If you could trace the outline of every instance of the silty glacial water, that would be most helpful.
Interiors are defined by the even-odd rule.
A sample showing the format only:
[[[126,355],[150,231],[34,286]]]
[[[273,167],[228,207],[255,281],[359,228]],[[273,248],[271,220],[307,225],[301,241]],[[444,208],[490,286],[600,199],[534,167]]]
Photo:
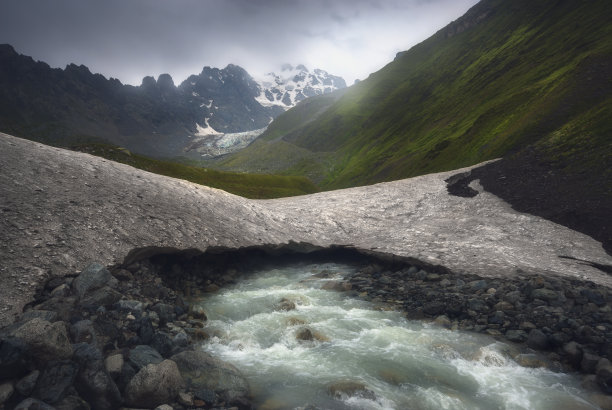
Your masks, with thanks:
[[[297,265],[258,272],[231,288],[224,289],[199,301],[208,314],[207,330],[213,337],[201,346],[204,350],[235,365],[249,379],[256,407],[291,409],[297,408],[346,409],[541,409],[569,410],[598,408],[589,402],[576,377],[540,368],[521,367],[511,359],[516,352],[516,348],[483,335],[449,330],[418,321],[408,321],[398,312],[377,309],[373,304],[320,288],[329,280],[336,280],[354,271],[349,265],[329,264]]]

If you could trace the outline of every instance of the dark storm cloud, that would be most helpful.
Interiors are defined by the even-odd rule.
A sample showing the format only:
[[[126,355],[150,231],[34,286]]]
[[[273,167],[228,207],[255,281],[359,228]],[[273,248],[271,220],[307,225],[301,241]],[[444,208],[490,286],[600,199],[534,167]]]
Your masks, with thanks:
[[[157,75],[164,72],[172,74],[177,84],[192,73],[198,73],[204,65],[223,67],[229,63],[239,64],[254,75],[276,69],[282,62],[303,63],[312,68],[319,67],[351,80],[357,77],[363,78],[391,60],[396,52],[409,48],[466,11],[476,0],[239,0],[3,0],[0,4],[0,43],[11,43],[18,51],[61,68],[71,62],[87,65],[92,71],[119,78],[125,82],[135,84],[145,75]]]

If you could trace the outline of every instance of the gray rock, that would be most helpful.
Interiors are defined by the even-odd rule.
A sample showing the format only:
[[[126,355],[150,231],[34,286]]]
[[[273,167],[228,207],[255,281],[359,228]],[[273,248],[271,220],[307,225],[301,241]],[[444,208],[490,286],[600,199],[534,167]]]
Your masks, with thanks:
[[[49,310],[43,310],[31,309],[23,314],[20,318],[20,321],[25,322],[35,318],[43,319],[49,322],[53,322],[58,320],[58,316],[57,312]]]
[[[121,403],[121,396],[118,388],[110,375],[106,370],[102,354],[96,346],[84,343],[75,346],[74,360],[78,362],[80,368],[74,383],[76,389],[81,397],[91,404],[93,409],[98,410],[110,410],[118,408]]]
[[[468,283],[468,285],[472,291],[476,291],[484,289],[488,287],[488,282],[485,280],[475,280]]]
[[[432,301],[434,302],[429,302],[423,305],[423,312],[428,315],[433,316],[439,315],[445,312],[446,306],[447,305],[443,302],[439,301]]]
[[[445,315],[441,315],[437,317],[433,321],[436,325],[441,326],[446,328],[450,328],[452,324],[452,323],[449,318]]]
[[[96,344],[96,336],[93,324],[90,320],[82,320],[77,322],[70,326],[70,335],[72,339],[73,343],[89,343]]]
[[[132,379],[126,387],[125,398],[127,403],[132,406],[152,408],[165,403],[173,402],[184,383],[176,363],[171,360],[165,360],[158,364],[150,364],[142,368]]]
[[[528,336],[526,332],[522,330],[516,330],[513,329],[506,331],[505,336],[506,339],[512,342],[519,343],[525,342],[527,340]]]
[[[505,294],[503,298],[506,301],[513,304],[520,300],[521,296],[521,292],[517,290],[513,291],[512,291]]]
[[[574,341],[565,344],[562,349],[565,356],[568,360],[574,367],[578,368],[582,360],[583,352],[579,344]]]
[[[5,382],[1,384],[0,385],[0,406],[8,400],[13,394],[15,389],[12,382]]]
[[[67,396],[59,402],[54,404],[55,410],[90,410],[91,408],[89,404],[85,400],[78,396],[72,395]]]
[[[601,366],[598,366],[596,376],[597,374],[597,381],[603,392],[609,395],[612,394],[612,366],[608,363]]]
[[[18,381],[15,385],[16,390],[23,396],[26,397],[30,396],[35,387],[37,382],[40,375],[40,370],[34,370]]]
[[[172,354],[172,350],[174,346],[172,342],[172,339],[170,335],[164,332],[158,331],[154,335],[150,344],[151,348],[152,347],[160,353],[162,357],[167,358]]]
[[[601,357],[594,354],[592,354],[588,352],[584,352],[583,357],[581,363],[581,371],[584,373],[595,373],[597,365]]]
[[[21,402],[16,406],[14,410],[56,410],[55,408],[42,401],[38,400],[34,398],[27,398]]]
[[[8,379],[23,376],[27,371],[27,364],[28,360],[27,351],[27,345],[23,340],[14,338],[8,338],[0,341],[0,379]]]
[[[123,311],[138,312],[142,312],[144,307],[144,305],[141,301],[135,300],[119,300],[116,305],[116,309]]]
[[[236,368],[228,363],[212,357],[206,353],[201,351],[185,351],[173,356],[172,359],[176,362],[181,373],[190,388],[194,390],[205,388],[213,391],[230,404],[247,400],[250,392],[248,382]]]
[[[468,300],[468,308],[471,310],[478,312],[484,312],[488,310],[488,307],[484,301],[479,298],[472,298]]]
[[[499,324],[499,325],[503,324],[505,320],[505,316],[504,312],[500,311],[495,311],[494,314],[488,317],[488,323],[493,324]]]
[[[175,314],[174,307],[170,305],[162,303],[157,303],[150,309],[157,313],[160,321],[160,327],[174,320],[176,316]]]
[[[119,354],[110,355],[104,359],[105,368],[111,376],[117,376],[121,374],[122,369],[124,362],[123,355],[119,353]]]
[[[53,362],[46,368],[42,371],[40,375],[32,396],[45,402],[46,403],[53,404],[59,401],[67,395],[68,391],[72,386],[77,373],[78,367],[75,363],[68,361],[62,361],[60,362]]]
[[[99,288],[89,291],[79,300],[79,304],[84,307],[88,307],[109,306],[115,304],[123,295],[109,286],[104,286]]]
[[[112,277],[109,271],[101,264],[94,262],[87,266],[73,281],[72,286],[79,298],[82,299],[87,293],[100,288],[108,284]]]
[[[159,364],[164,360],[162,356],[153,348],[147,345],[138,345],[131,349],[130,351],[128,360],[133,367],[138,371],[142,368],[150,364]]]
[[[549,289],[543,288],[539,288],[541,289],[534,289],[531,293],[532,300],[533,299],[540,299],[549,302],[559,299],[559,295],[556,291]]]
[[[41,361],[58,360],[69,358],[72,354],[72,347],[70,343],[66,326],[64,322],[57,322],[51,323],[42,319],[35,318],[23,324],[12,333],[12,336],[22,339],[25,343],[30,354]]]
[[[538,350],[543,350],[549,348],[549,341],[548,336],[538,329],[532,329],[529,333],[527,341],[527,345],[532,348]]]

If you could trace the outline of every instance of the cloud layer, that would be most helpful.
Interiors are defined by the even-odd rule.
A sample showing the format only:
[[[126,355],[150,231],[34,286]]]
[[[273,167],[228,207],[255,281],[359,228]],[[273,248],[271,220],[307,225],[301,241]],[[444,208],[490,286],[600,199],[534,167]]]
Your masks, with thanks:
[[[130,84],[139,84],[143,76],[170,72],[177,84],[191,74],[200,72],[203,66],[224,67],[230,63],[241,65],[254,76],[277,69],[283,63],[304,63],[310,68],[321,68],[345,78],[350,85],[356,77],[363,79],[392,60],[397,52],[410,48],[464,13],[477,0],[149,0],[4,0],[0,5],[0,43],[10,43],[20,52],[60,68],[71,62],[87,65],[91,70]]]

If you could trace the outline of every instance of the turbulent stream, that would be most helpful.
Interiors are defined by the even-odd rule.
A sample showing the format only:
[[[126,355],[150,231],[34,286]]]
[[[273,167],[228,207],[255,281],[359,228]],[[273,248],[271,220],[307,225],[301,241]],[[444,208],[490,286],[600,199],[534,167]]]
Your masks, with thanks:
[[[255,405],[270,409],[547,409],[590,409],[596,407],[589,404],[577,378],[541,368],[536,369],[521,367],[511,359],[518,349],[483,335],[448,330],[418,321],[407,321],[400,313],[378,309],[373,304],[347,296],[342,293],[320,289],[325,283],[351,273],[354,268],[344,265],[327,263],[291,266],[259,272],[231,288],[200,300],[208,315],[208,332],[213,336],[201,348],[235,365],[247,378],[251,386]]]

